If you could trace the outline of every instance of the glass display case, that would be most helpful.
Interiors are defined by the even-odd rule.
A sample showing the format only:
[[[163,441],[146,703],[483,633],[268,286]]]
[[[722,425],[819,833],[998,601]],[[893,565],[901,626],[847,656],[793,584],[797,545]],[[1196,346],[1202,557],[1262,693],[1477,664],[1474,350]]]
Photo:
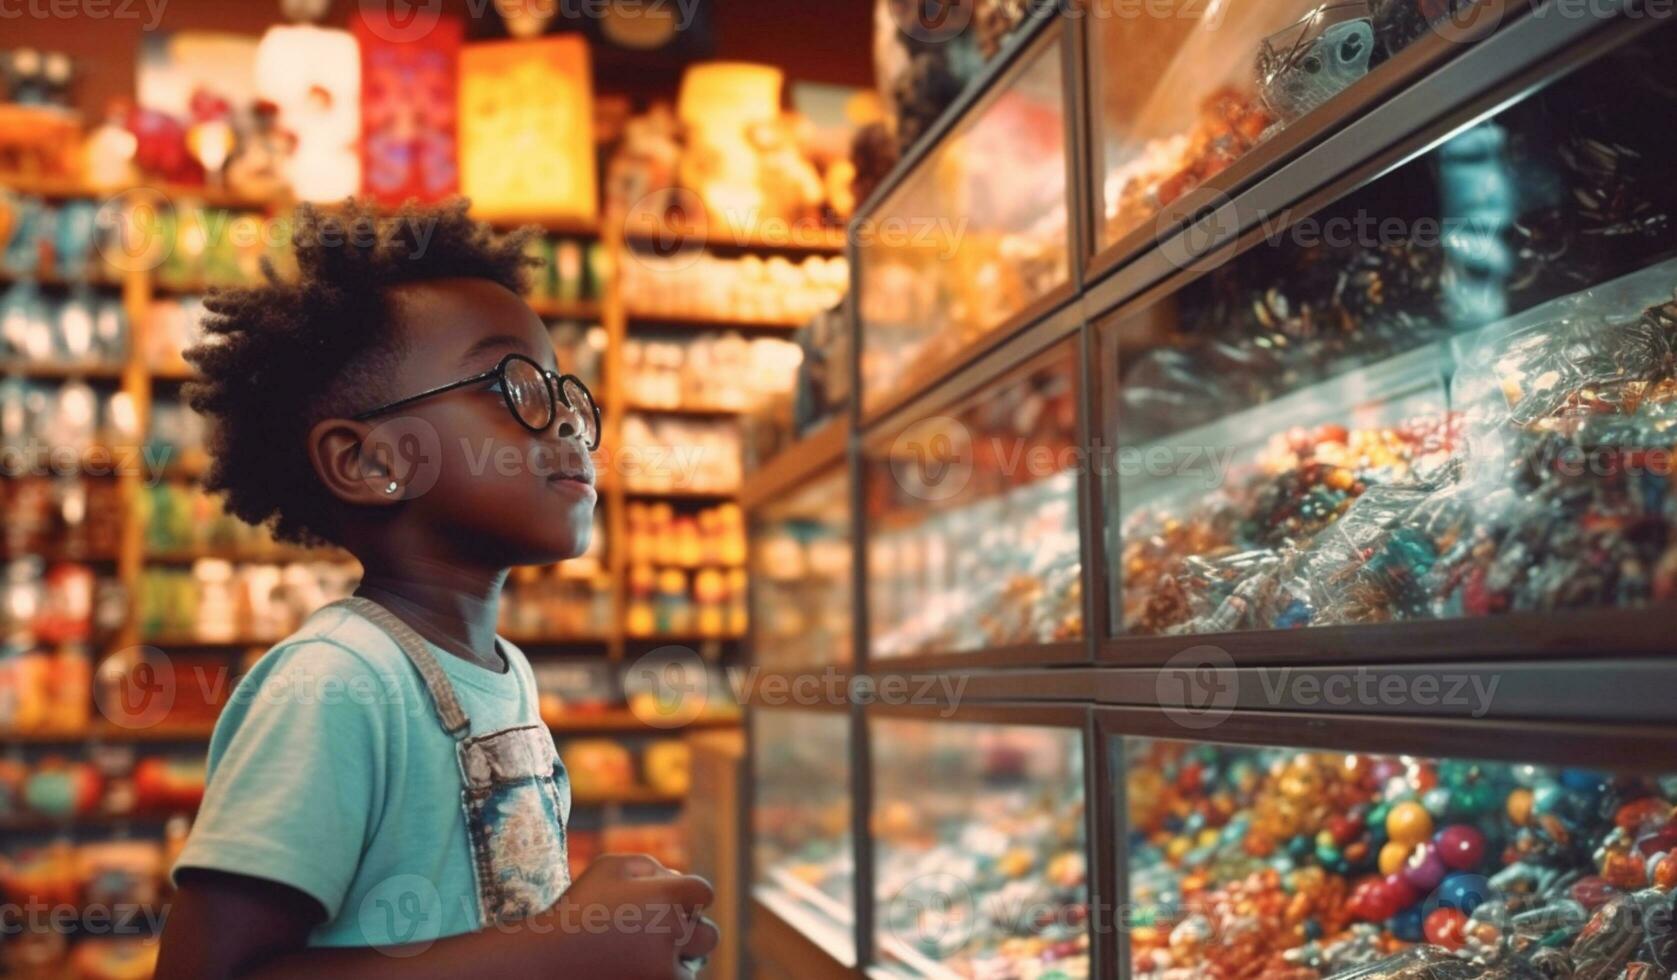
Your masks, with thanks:
[[[754,780],[752,823],[753,898],[847,966],[856,964],[854,936],[855,882],[854,846],[851,829],[850,723],[848,713],[753,708],[752,757]]]
[[[751,520],[752,631],[757,666],[774,672],[850,665],[853,650],[852,563],[848,470],[841,468],[817,477],[755,511]]]
[[[919,162],[907,178],[851,224],[856,247],[861,331],[860,371],[864,411],[875,410],[947,368],[956,352],[968,349],[1068,282],[1070,246],[1062,26],[1056,23],[1027,50],[1005,79]]]
[[[875,892],[875,960],[884,974],[914,977],[1066,977],[1089,976],[1088,873],[1082,728],[964,722],[876,716],[869,719],[874,795],[871,819]]]
[[[867,537],[869,655],[879,661],[1075,641],[1083,632],[1076,447],[1079,392],[1075,346],[1062,343],[951,406],[913,413],[918,421],[873,440],[865,450],[864,477]]]
[[[1100,326],[1106,438],[1120,453],[1105,479],[1114,623],[1126,634],[1217,633],[1643,604],[1677,594],[1677,548],[1669,488],[1677,411],[1677,90],[1659,86],[1635,101],[1622,97],[1677,59],[1677,28],[1655,28],[1440,143],[1435,150],[1351,192],[1144,308],[1123,311]]]
[[[1163,0],[1147,5],[1148,16],[1125,15],[1121,9],[1088,18],[1087,59],[1091,76],[1094,198],[1098,205],[1095,246],[1099,251],[1152,224],[1161,211],[1229,167],[1430,31],[1429,14],[1441,35],[1459,38],[1474,25],[1476,0],[1445,0],[1435,3],[1292,0]]]
[[[1462,739],[1463,759],[1127,737],[1113,740],[1113,752],[1126,763],[1123,803],[1130,977],[1140,980],[1187,976],[1395,977],[1610,977],[1668,975],[1677,964],[1677,932],[1672,889],[1677,882],[1677,775],[1615,771],[1611,768],[1474,760],[1472,738]]]

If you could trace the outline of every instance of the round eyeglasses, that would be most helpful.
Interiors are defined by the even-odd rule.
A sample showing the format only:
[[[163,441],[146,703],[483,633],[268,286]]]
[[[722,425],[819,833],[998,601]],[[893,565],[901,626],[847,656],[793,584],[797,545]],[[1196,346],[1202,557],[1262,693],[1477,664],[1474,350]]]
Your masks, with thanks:
[[[591,453],[599,448],[601,436],[600,410],[587,386],[573,375],[561,375],[546,369],[524,354],[507,354],[493,369],[354,415],[356,421],[369,419],[456,389],[492,380],[508,409],[521,424],[532,432],[544,432],[557,422],[561,437],[577,438]]]

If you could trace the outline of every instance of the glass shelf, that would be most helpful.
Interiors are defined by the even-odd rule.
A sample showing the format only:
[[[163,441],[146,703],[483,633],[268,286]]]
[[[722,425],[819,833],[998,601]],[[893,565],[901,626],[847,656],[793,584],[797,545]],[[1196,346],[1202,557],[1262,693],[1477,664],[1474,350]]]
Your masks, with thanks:
[[[866,450],[864,493],[868,512],[868,592],[870,655],[879,660],[1064,642],[1083,637],[1080,540],[1076,481],[1078,392],[1075,349],[1065,344],[956,405],[924,417]]]
[[[1089,976],[1087,852],[1084,824],[1084,768],[1081,729],[878,718],[870,719],[875,795],[872,817],[877,962],[884,974],[913,977],[1047,976],[1056,968],[1071,976]]]
[[[847,471],[842,469],[817,477],[789,495],[765,505],[752,516],[752,627],[757,666],[774,672],[849,665],[852,658],[852,554]]]
[[[1114,571],[1113,620],[1122,634],[1203,634],[1644,604],[1677,594],[1677,541],[1668,486],[1677,434],[1677,154],[1677,90],[1660,89],[1633,105],[1620,96],[1632,79],[1652,77],[1677,54],[1677,29],[1656,29],[1443,142],[1433,151],[1286,228],[1156,304],[1101,325],[1103,371],[1117,382],[1107,392],[1104,427],[1119,463],[1104,474]]]
[[[855,224],[862,337],[860,368],[864,410],[874,410],[944,371],[956,354],[973,346],[1069,279],[1069,234],[1066,164],[1068,150],[1060,26],[1054,25],[1021,58],[1021,64],[920,162],[912,174]]]
[[[846,713],[753,709],[753,895],[781,919],[848,966],[856,963],[854,936],[854,854],[851,830],[849,719]]]
[[[1433,9],[1441,32],[1470,23],[1475,0],[1446,0],[1436,4],[1344,2],[1320,3],[1312,0],[1165,0],[1147,5],[1145,17],[1120,7],[1089,19],[1088,48],[1093,107],[1095,200],[1102,207],[1096,222],[1096,250],[1105,249],[1155,221],[1160,212],[1230,166],[1430,31],[1422,9]]]

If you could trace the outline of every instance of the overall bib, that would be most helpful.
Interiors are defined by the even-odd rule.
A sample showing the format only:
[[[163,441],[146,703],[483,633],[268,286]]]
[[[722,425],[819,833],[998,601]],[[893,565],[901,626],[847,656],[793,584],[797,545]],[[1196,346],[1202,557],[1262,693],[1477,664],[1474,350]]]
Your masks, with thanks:
[[[449,678],[427,644],[415,631],[382,606],[364,597],[352,597],[330,604],[354,612],[375,624],[394,640],[423,679],[443,730],[455,739],[462,787],[461,802],[472,856],[483,927],[519,920],[549,909],[570,885],[565,825],[571,809],[570,784],[548,728],[542,725],[517,726],[482,735],[470,736],[470,720],[461,706]]]

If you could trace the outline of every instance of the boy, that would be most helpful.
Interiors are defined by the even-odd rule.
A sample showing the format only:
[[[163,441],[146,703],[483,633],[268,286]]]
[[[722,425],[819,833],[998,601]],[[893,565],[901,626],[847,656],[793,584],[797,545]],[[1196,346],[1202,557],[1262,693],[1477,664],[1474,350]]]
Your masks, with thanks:
[[[703,879],[672,873],[647,856],[603,856],[571,884],[564,838],[571,797],[564,767],[539,716],[532,672],[521,651],[495,634],[500,590],[510,566],[551,563],[581,554],[591,533],[599,414],[585,385],[557,373],[545,325],[523,301],[526,235],[493,236],[458,204],[383,217],[352,203],[339,212],[300,211],[295,240],[299,279],[215,294],[206,303],[205,341],[186,355],[202,376],[187,397],[212,425],[209,489],[225,494],[227,510],[289,542],[338,544],[360,560],[365,574],[354,598],[326,606],[256,663],[224,711],[211,741],[206,801],[174,873],[179,890],[163,934],[159,978],[535,975],[685,978],[718,938],[699,912],[713,897]]]

